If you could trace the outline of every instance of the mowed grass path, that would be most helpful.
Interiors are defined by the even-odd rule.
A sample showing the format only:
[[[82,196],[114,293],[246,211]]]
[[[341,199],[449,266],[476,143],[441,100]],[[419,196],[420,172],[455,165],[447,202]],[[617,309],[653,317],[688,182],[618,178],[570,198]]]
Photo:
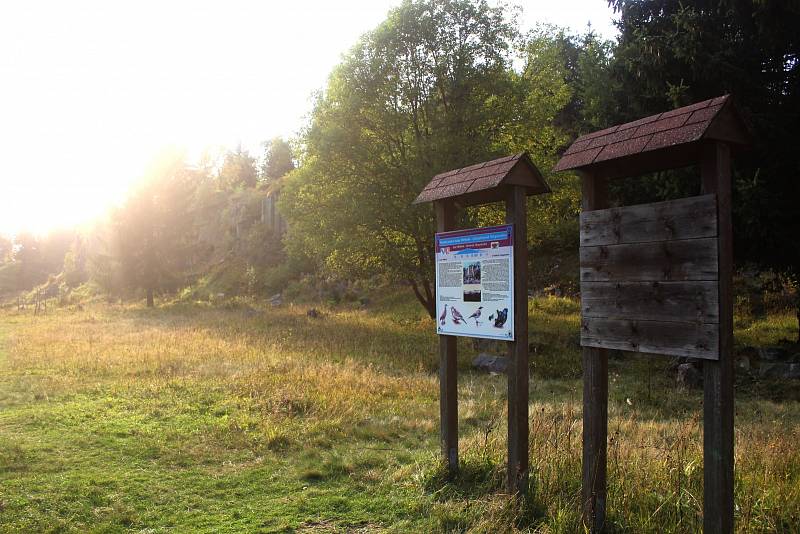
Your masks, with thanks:
[[[150,310],[97,304],[82,311],[58,309],[41,318],[14,311],[0,312],[0,532],[364,532],[505,531],[576,532],[579,528],[581,397],[577,304],[564,298],[532,301],[531,499],[524,504],[502,494],[505,447],[505,378],[470,372],[471,344],[463,343],[459,387],[463,470],[456,481],[445,481],[438,460],[438,392],[436,342],[432,324],[408,299],[394,296],[365,310],[325,308],[322,319],[306,317],[306,307],[175,305]],[[678,389],[663,371],[666,359],[626,357],[612,361],[609,433],[609,519],[613,530],[624,532],[694,532],[702,524],[701,392]],[[794,385],[740,380],[737,402],[737,526],[741,532],[792,532],[800,522],[800,407]],[[794,335],[789,314],[740,326],[737,340],[771,342]]]

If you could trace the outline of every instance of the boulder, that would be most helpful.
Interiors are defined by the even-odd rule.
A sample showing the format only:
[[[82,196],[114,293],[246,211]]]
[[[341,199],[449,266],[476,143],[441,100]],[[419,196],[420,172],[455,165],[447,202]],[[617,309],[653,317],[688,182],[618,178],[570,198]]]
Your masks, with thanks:
[[[478,370],[494,373],[506,373],[508,366],[508,361],[506,357],[494,355],[486,353],[480,353],[472,362],[472,367]]]
[[[507,353],[507,345],[505,342],[488,339],[478,338],[473,338],[472,340],[473,348],[480,353],[486,353],[500,355]]]
[[[762,378],[793,379],[800,379],[800,363],[765,362],[762,362],[759,368],[759,373]]]
[[[787,362],[790,358],[789,352],[785,348],[779,347],[763,347],[758,349],[760,361],[771,362]]]

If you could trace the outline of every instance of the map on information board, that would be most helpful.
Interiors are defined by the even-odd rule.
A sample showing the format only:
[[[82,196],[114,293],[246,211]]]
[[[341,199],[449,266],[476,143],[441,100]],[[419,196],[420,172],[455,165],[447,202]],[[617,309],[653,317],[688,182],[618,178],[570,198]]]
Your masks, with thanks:
[[[436,274],[437,330],[439,334],[514,341],[513,316],[513,225],[498,226],[439,233],[435,234]]]

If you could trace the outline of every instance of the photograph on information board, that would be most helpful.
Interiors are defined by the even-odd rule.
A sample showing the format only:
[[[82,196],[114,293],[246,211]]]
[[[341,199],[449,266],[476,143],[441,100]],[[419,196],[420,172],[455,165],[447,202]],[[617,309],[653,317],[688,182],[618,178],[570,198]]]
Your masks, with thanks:
[[[509,225],[436,233],[436,252],[437,330],[438,334],[507,340],[514,341],[513,316],[513,227]]]

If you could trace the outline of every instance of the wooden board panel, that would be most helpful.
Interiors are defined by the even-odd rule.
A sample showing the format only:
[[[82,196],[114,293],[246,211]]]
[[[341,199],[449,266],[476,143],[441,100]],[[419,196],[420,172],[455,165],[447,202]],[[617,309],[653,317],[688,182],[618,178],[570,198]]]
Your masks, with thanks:
[[[628,320],[583,317],[581,329],[581,345],[585,347],[593,347],[638,352],[671,355],[715,360],[719,359],[719,324],[698,324],[679,322]]]
[[[580,248],[580,266],[581,282],[596,281],[659,281],[718,280],[717,238],[694,239],[632,244],[594,246]]]
[[[581,287],[581,305],[583,317],[590,317],[706,323],[719,323],[718,283],[713,281],[680,281],[678,282],[582,282]]]
[[[654,242],[667,240],[690,239],[717,236],[717,206],[716,195],[710,194],[670,201],[583,212],[580,217],[580,232],[581,246],[593,246],[615,244]]]

